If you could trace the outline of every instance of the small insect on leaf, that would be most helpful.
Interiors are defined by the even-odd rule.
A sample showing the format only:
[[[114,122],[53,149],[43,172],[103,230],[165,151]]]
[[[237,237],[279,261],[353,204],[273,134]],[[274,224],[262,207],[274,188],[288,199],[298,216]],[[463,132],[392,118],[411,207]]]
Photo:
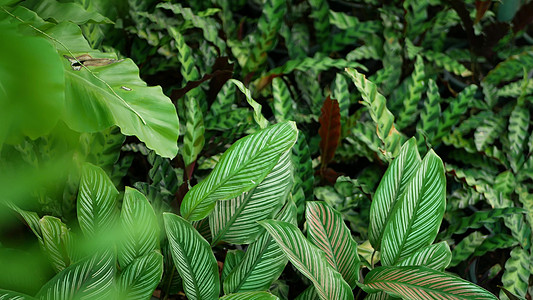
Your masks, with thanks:
[[[76,58],[65,55],[63,56],[67,59],[68,59],[71,64],[72,69],[76,71],[77,71],[81,70],[82,66],[104,66],[113,63],[121,61],[123,60],[121,60],[102,58],[94,58],[87,54],[86,54],[76,57]]]
[[[121,89],[128,91],[131,91],[132,89],[128,87],[124,86],[121,86]]]

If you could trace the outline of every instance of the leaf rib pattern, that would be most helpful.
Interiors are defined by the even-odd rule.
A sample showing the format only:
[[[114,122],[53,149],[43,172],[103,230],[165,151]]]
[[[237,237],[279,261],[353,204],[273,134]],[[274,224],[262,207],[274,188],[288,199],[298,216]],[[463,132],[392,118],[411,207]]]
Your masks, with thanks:
[[[155,289],[161,280],[163,273],[163,257],[159,252],[153,251],[141,257],[134,259],[124,270],[118,279],[118,285],[121,299],[149,299]]]

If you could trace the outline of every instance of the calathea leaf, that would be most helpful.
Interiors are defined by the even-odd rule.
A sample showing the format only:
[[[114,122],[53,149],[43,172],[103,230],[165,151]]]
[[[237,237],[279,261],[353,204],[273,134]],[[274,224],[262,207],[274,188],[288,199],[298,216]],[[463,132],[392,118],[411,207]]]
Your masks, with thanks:
[[[385,266],[376,268],[366,275],[364,282],[364,288],[369,292],[375,292],[384,291],[391,295],[408,299],[462,299],[466,300],[479,299],[497,299],[493,294],[474,284],[461,278],[425,267],[415,266],[408,267],[404,266],[399,267],[395,266]]]
[[[287,222],[270,220],[260,222],[279,245],[291,263],[304,275],[313,282],[315,289],[322,300],[337,299],[353,299],[353,294],[351,288],[344,280],[340,274],[330,266],[323,252],[307,241],[299,229],[295,226]]]
[[[357,251],[357,244],[353,239],[350,231],[344,222],[340,213],[325,203],[321,202],[307,202],[306,217],[308,228],[308,238],[311,242],[325,253],[328,263],[343,276],[344,280],[349,284],[351,288],[354,288],[359,276],[359,257]]]
[[[117,283],[119,291],[119,299],[149,299],[162,277],[163,271],[163,257],[158,251],[153,251],[140,257],[134,259],[123,271],[120,275]]]
[[[71,262],[67,248],[70,244],[70,232],[66,225],[58,218],[50,216],[45,216],[39,222],[42,234],[42,247],[46,253],[55,271],[58,272],[66,268]]]
[[[117,200],[118,192],[105,172],[99,167],[87,163],[82,168],[79,192],[77,202],[77,215],[81,230],[89,239],[101,233],[115,228],[118,217],[118,202]]]
[[[1,289],[0,290],[0,299],[5,300],[32,300],[36,299],[36,298],[20,293],[12,291]]]
[[[246,251],[237,264],[230,262],[234,266],[229,274],[223,280],[225,293],[231,293],[249,291],[257,291],[266,290],[271,286],[272,282],[278,278],[287,264],[287,260],[279,246],[267,232],[263,232],[255,242],[249,245]],[[296,205],[290,200],[278,214],[276,219],[289,223],[296,224]]]
[[[436,270],[443,271],[450,263],[452,258],[452,254],[448,245],[446,242],[441,242],[423,248],[413,253],[409,256],[404,259],[397,264],[399,266],[425,266]]]
[[[227,295],[220,298],[218,299],[223,300],[279,300],[279,298],[278,297],[267,292],[263,292],[259,291],[260,292],[245,292]]]
[[[52,300],[63,299],[110,299],[112,296],[116,261],[112,252],[100,253],[72,265],[63,270],[46,283],[37,294],[36,297],[40,299],[48,299]]]
[[[445,211],[445,182],[444,167],[440,158],[431,150],[430,150],[400,196],[391,213],[390,219],[385,228],[383,235],[381,258],[384,265],[393,265],[411,254],[420,248],[431,244],[436,236]]]
[[[271,171],[259,185],[237,197],[229,200],[217,202],[213,211],[209,216],[209,222],[213,238],[212,241],[213,245],[221,240],[235,244],[247,244],[256,240],[258,235],[265,230],[256,222],[267,219],[272,218],[285,202],[293,182],[293,169],[291,159],[291,152],[287,151],[280,157],[278,162]]]
[[[321,165],[324,169],[328,163],[332,160],[339,142],[341,130],[340,113],[339,104],[336,99],[332,99],[328,96],[324,102],[319,120],[321,126],[320,127],[318,132],[321,138],[319,146],[321,151]]]
[[[159,248],[159,228],[157,219],[154,211],[150,204],[144,195],[138,191],[130,187],[126,187],[122,207],[120,218],[121,231],[122,235],[120,239],[118,258],[120,264],[122,268],[126,267],[136,258],[143,256],[154,250]]]
[[[411,137],[402,147],[399,154],[392,162],[385,173],[374,195],[370,211],[369,239],[374,249],[381,250],[381,244],[384,231],[387,224],[391,218],[391,213],[398,200],[405,191],[409,181],[412,179],[421,162],[421,159],[417,149],[415,139]]]
[[[183,217],[190,220],[199,220],[206,217],[213,209],[217,201],[231,199],[236,197],[260,184],[276,164],[283,153],[287,152],[297,140],[297,130],[294,122],[285,122],[271,126],[239,140],[232,145],[222,156],[214,169],[207,178],[195,186],[188,192],[183,200],[180,210]]]
[[[296,300],[316,300],[320,299],[314,286],[310,286],[301,293],[294,299]]]
[[[221,275],[221,280],[224,281],[227,277],[237,265],[241,262],[243,258],[245,253],[243,250],[236,249],[234,250],[228,250],[228,251],[225,258],[223,267]]]
[[[183,287],[188,299],[195,300],[199,300],[218,299],[220,286],[219,288],[218,268],[216,260],[209,244],[192,226],[189,222],[178,216],[170,213],[164,213],[163,217],[165,225],[166,234],[169,242],[171,252],[176,268],[183,280]]]

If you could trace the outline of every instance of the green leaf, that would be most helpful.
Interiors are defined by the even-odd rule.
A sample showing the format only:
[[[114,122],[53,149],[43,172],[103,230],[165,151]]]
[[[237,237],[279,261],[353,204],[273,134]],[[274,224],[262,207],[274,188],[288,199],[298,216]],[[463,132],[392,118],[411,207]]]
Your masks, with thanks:
[[[216,260],[207,241],[193,228],[191,224],[179,216],[169,213],[164,213],[163,216],[166,232],[175,266],[183,280],[184,291],[188,299],[194,300],[201,299],[217,299],[219,294],[220,286],[219,288],[218,268]]]
[[[36,296],[38,299],[48,299],[52,300],[63,299],[110,299],[113,291],[113,284],[115,272],[115,260],[114,256],[110,251],[103,254],[98,254],[74,264],[66,268],[55,276],[43,286]]]
[[[236,197],[260,184],[279,160],[282,154],[290,149],[297,139],[297,130],[294,122],[286,122],[274,125],[243,138],[233,144],[222,156],[214,169],[207,178],[195,186],[185,195],[181,207],[181,214],[185,219],[198,220],[206,217],[213,209],[217,201],[231,199]]]
[[[508,136],[509,142],[505,145],[509,145],[507,156],[511,165],[512,169],[517,174],[519,169],[525,161],[524,151],[524,147],[526,143],[528,133],[530,118],[530,113],[528,108],[521,105],[516,105],[511,114],[509,118],[508,132]]]
[[[511,256],[505,264],[505,271],[502,277],[502,282],[504,287],[511,292],[521,297],[525,297],[526,295],[529,284],[530,271],[529,270],[531,263],[531,257],[529,253],[525,250],[519,246],[514,248],[511,252]],[[500,291],[500,298],[505,299],[503,296],[504,293]]]
[[[218,299],[222,300],[279,300],[279,298],[267,292],[243,292],[242,293],[230,294],[222,297]]]
[[[396,204],[406,189],[410,181],[416,172],[421,163],[421,159],[416,146],[416,140],[411,137],[402,147],[399,154],[392,162],[383,176],[381,181],[375,192],[371,206],[370,211],[369,239],[375,250],[380,250],[384,231],[392,216],[391,214]]]
[[[391,295],[408,299],[463,299],[467,300],[478,299],[497,299],[493,294],[474,284],[461,278],[425,267],[415,266],[408,267],[402,266],[400,267],[390,266],[378,267],[374,269],[367,274],[364,281],[364,286],[370,290],[375,291],[385,291]]]
[[[221,274],[221,281],[224,282],[229,274],[231,273],[242,260],[245,254],[246,253],[242,250],[237,249],[233,250],[228,250],[225,258],[223,268]],[[226,288],[226,284],[224,284],[224,288]]]
[[[306,289],[294,299],[297,300],[317,300],[321,298],[318,295],[314,286],[311,286]]]
[[[480,246],[487,237],[486,235],[482,235],[479,231],[475,231],[467,236],[467,237],[461,240],[454,248],[452,254],[453,258],[450,264],[451,267],[458,265],[461,262],[467,259],[470,255],[474,253],[477,247]]]
[[[77,201],[77,215],[81,230],[89,238],[94,237],[104,232],[114,228],[118,219],[118,202],[117,200],[118,192],[109,178],[104,171],[100,168],[91,164],[87,163],[82,167],[80,185]]]
[[[325,253],[328,263],[343,276],[344,280],[349,284],[353,290],[359,277],[359,257],[357,251],[357,244],[353,239],[350,231],[344,222],[340,213],[325,203],[321,202],[307,202],[306,217],[308,228],[308,237],[311,242]]]
[[[184,160],[185,166],[188,166],[194,162],[201,151],[205,143],[204,132],[205,132],[202,111],[197,98],[191,97],[186,97],[185,101],[186,113],[186,130],[184,138],[184,143],[182,151],[182,155]]]
[[[67,3],[51,0],[32,0],[23,2],[23,5],[35,12],[43,19],[52,19],[57,23],[65,21],[69,21],[79,25],[82,25],[88,23],[113,23],[112,21],[100,14],[94,11],[89,12],[81,5],[75,2]]]
[[[239,89],[245,96],[247,101],[249,104],[254,110],[254,116],[253,114],[254,119],[259,126],[263,129],[267,127],[269,123],[268,122],[262,114],[261,112],[262,108],[262,106],[253,99],[251,95],[251,91],[245,87],[243,83],[239,81],[234,79],[230,79],[229,81],[235,84]]]
[[[336,299],[353,299],[352,291],[348,284],[343,279],[341,274],[334,270],[329,264],[324,253],[309,242],[305,238],[298,228],[292,224],[280,221],[270,220],[260,222],[279,245],[291,263],[305,276],[312,281],[319,295],[323,300]]]
[[[373,293],[369,294],[368,293],[364,300],[384,300],[397,299],[384,292],[376,292],[378,293]]]
[[[50,216],[44,216],[39,222],[42,234],[42,247],[46,253],[55,271],[59,272],[69,266],[71,262],[67,248],[69,246],[71,237],[69,230],[65,224],[60,219]]]
[[[329,6],[326,0],[312,0],[308,2],[311,6],[312,12],[311,16],[314,20],[313,24],[315,28],[315,33],[320,44],[324,43],[327,40],[331,33],[329,15]]]
[[[396,265],[401,266],[424,266],[433,269],[437,270],[442,271],[450,264],[452,257],[452,253],[447,243],[445,242],[441,242],[423,248],[415,252],[401,261]]]
[[[249,245],[243,257],[239,260],[237,264],[231,262],[234,266],[231,271],[224,279],[224,289],[225,293],[231,293],[245,291],[255,291],[266,290],[271,286],[272,282],[278,278],[287,264],[287,260],[284,256],[283,252],[279,246],[267,232],[263,232],[256,241]],[[296,208],[293,202],[289,201],[285,206],[278,214],[276,219],[294,224],[296,224]]]
[[[291,161],[291,152],[287,151],[280,157],[278,162],[261,183],[257,186],[233,199],[217,202],[213,211],[209,216],[209,222],[213,238],[211,244],[213,245],[222,240],[234,244],[248,244],[256,240],[258,235],[265,230],[256,222],[263,220],[272,218],[285,202],[292,186],[293,179],[292,177],[293,169]]]
[[[498,249],[503,249],[512,247],[517,245],[519,243],[513,237],[507,234],[500,233],[490,236],[483,240],[482,245],[478,246],[472,256],[483,256],[485,253],[494,251]]]
[[[1,289],[0,290],[0,299],[5,300],[35,300],[36,298],[20,293],[12,291]]]
[[[163,275],[163,257],[158,251],[153,251],[140,257],[135,258],[123,271],[118,278],[117,283],[120,299],[149,299],[158,285]]]
[[[495,86],[504,81],[510,81],[518,77],[523,74],[523,69],[530,70],[533,66],[533,47],[527,47],[526,50],[516,55],[509,56],[506,60],[500,63],[488,73],[486,77],[482,80]]]
[[[435,82],[431,79],[428,79],[427,99],[424,103],[424,108],[420,114],[420,121],[417,125],[417,129],[422,130],[427,137],[430,143],[432,143],[434,137],[438,130],[439,126],[439,121],[441,113],[440,96],[438,88]],[[421,138],[418,142],[422,142]]]
[[[277,77],[272,80],[272,93],[273,99],[272,103],[274,116],[277,122],[282,122],[288,120],[294,120],[294,108],[296,105],[287,86],[281,77]]]
[[[424,81],[425,77],[424,64],[422,58],[418,55],[415,62],[415,68],[409,79],[408,93],[407,97],[403,101],[403,109],[402,113],[398,115],[397,125],[401,129],[406,127],[415,121],[418,113],[418,109],[417,108],[420,101],[423,93],[425,89],[425,83]]]
[[[450,102],[450,104],[443,112],[441,118],[439,122],[439,128],[437,133],[434,140],[442,139],[441,138],[450,133],[451,128],[457,124],[460,118],[464,116],[469,106],[473,101],[475,92],[477,91],[477,87],[474,85],[470,85],[460,92],[456,99]]]
[[[383,235],[381,258],[384,265],[393,265],[422,247],[426,246],[431,244],[435,238],[439,229],[445,210],[445,189],[446,185],[442,160],[431,149],[423,160],[420,166],[409,182],[404,192],[395,205],[389,221],[386,226]]]
[[[120,222],[122,231],[122,236],[120,240],[118,255],[118,260],[121,267],[124,268],[130,264],[135,259],[146,255],[159,248],[159,227],[157,218],[152,207],[144,195],[138,191],[130,187],[126,187],[122,207],[120,218]]]

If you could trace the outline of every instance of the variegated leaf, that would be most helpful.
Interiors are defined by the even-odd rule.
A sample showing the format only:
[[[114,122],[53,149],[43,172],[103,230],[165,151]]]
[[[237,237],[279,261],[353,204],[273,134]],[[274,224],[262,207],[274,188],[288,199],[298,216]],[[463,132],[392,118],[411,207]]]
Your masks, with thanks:
[[[8,290],[0,289],[0,299],[3,300],[35,300],[36,298],[20,293],[13,291]]]
[[[430,245],[434,240],[439,229],[445,210],[445,184],[444,167],[442,161],[431,149],[423,160],[420,166],[407,185],[404,192],[400,197],[393,209],[390,219],[385,228],[383,235],[381,258],[384,265],[394,265],[420,248]]]
[[[330,266],[323,252],[307,241],[299,229],[292,224],[280,221],[270,220],[260,222],[279,245],[291,263],[305,276],[312,281],[320,298],[324,300],[337,299],[353,299],[353,294],[351,288],[344,280],[340,274]]]
[[[186,195],[181,205],[181,214],[185,219],[194,220],[199,220],[206,217],[213,209],[217,201],[231,199],[259,185],[277,163],[282,154],[289,150],[297,139],[297,131],[295,123],[290,121],[274,125],[241,139],[233,144],[222,156],[214,169],[207,178],[192,188]]]
[[[42,234],[42,247],[46,253],[55,271],[60,272],[71,264],[68,248],[71,242],[68,240],[71,239],[69,230],[65,224],[58,218],[50,216],[44,216],[39,222]]]
[[[436,270],[443,271],[450,263],[452,258],[452,254],[448,245],[446,242],[441,242],[423,248],[415,252],[401,261],[396,265],[401,266],[425,266]]]
[[[243,293],[239,293],[226,295],[220,298],[220,300],[279,300],[279,298],[267,292],[241,292]]]
[[[163,216],[166,232],[175,266],[183,280],[183,287],[188,299],[195,300],[200,300],[218,299],[220,287],[219,288],[218,268],[216,260],[209,244],[186,220],[176,215],[169,213],[164,213]]]
[[[344,280],[349,284],[353,290],[359,277],[359,257],[357,251],[357,244],[353,239],[350,231],[344,222],[340,213],[332,208],[327,204],[323,202],[307,202],[306,217],[308,228],[308,237],[311,242],[325,253],[328,263],[343,276]]]
[[[461,299],[468,300],[497,299],[494,295],[480,287],[470,282],[455,276],[451,275],[425,267],[415,266],[386,266],[374,268],[365,278],[364,283],[365,288],[371,291],[384,291],[394,296],[416,300],[421,299],[452,299],[457,300]]]
[[[380,250],[384,231],[391,217],[391,213],[398,200],[404,192],[409,182],[422,162],[416,146],[416,142],[413,137],[403,145],[398,156],[392,162],[385,173],[374,195],[370,211],[369,239],[375,250]]]
[[[120,275],[117,283],[119,291],[119,295],[120,299],[149,299],[163,276],[163,257],[158,251],[153,251],[140,257],[135,258],[123,271]]]

